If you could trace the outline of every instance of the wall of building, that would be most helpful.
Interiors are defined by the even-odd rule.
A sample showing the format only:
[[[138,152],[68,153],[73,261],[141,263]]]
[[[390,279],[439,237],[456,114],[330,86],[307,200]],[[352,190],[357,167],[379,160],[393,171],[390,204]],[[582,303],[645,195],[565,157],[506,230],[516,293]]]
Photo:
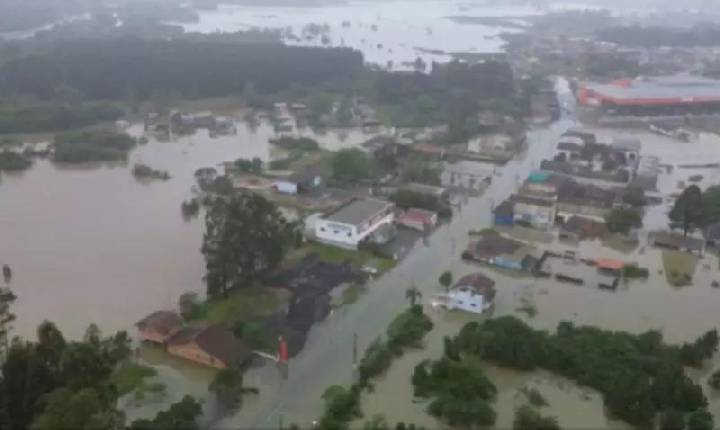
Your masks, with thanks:
[[[556,208],[554,205],[549,207],[533,205],[520,202],[516,202],[514,209],[514,218],[515,222],[522,220],[529,223],[534,227],[539,228],[548,228],[554,224]]]
[[[149,329],[141,330],[140,329],[139,334],[142,340],[156,343],[163,344],[167,340],[167,336],[157,331]]]
[[[209,355],[199,348],[193,342],[188,344],[180,345],[172,345],[168,346],[167,351],[173,355],[199,364],[220,369],[228,368],[226,364]]]
[[[477,294],[473,294],[466,291],[453,290],[448,295],[449,302],[448,307],[469,312],[477,313],[481,313],[487,310],[491,307],[492,303],[484,301],[484,296]]]
[[[390,211],[374,218],[370,222],[364,223],[360,226],[356,226],[349,224],[333,222],[333,221],[321,218],[316,221],[315,228],[315,234],[318,240],[331,244],[353,248],[357,248],[358,244],[369,236],[382,225],[387,224],[392,224],[394,221],[394,213]]]
[[[275,184],[277,191],[286,194],[290,194],[294,195],[298,193],[298,188],[297,184],[293,182],[283,181],[277,181]]]

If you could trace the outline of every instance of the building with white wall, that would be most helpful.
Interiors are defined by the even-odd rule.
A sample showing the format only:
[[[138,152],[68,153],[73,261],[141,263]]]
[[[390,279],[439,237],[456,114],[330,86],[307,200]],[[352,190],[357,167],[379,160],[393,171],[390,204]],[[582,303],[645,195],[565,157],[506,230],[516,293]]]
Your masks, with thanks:
[[[346,248],[356,249],[361,242],[369,238],[377,231],[384,227],[393,225],[395,218],[394,211],[395,207],[393,203],[373,198],[364,198],[362,199],[354,199],[334,210],[315,220],[315,235],[318,240],[325,243]]]
[[[455,309],[475,313],[482,313],[490,309],[493,305],[496,292],[494,287],[495,283],[493,280],[480,273],[473,273],[462,278],[444,295],[432,304],[441,306],[451,310]]]

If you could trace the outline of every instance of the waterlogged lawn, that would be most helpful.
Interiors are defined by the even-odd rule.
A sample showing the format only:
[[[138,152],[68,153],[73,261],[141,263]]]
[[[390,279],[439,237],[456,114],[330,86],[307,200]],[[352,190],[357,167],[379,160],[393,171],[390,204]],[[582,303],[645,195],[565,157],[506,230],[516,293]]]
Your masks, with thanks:
[[[201,304],[191,319],[195,321],[203,320],[212,323],[227,323],[231,324],[242,321],[246,321],[264,317],[271,315],[287,304],[290,294],[287,290],[262,287],[248,287],[233,291],[224,298],[213,299]]]
[[[670,284],[677,287],[690,285],[694,276],[699,258],[696,256],[688,253],[677,251],[663,251],[662,256],[664,271],[667,279]]]
[[[313,242],[309,242],[298,249],[293,251],[288,257],[288,261],[296,261],[308,255],[314,254],[318,255],[319,259],[326,262],[336,264],[343,263],[349,260],[356,268],[361,268],[368,266],[377,269],[379,275],[392,268],[397,264],[394,260],[386,258],[378,258],[369,251],[365,250],[349,250]]]
[[[151,367],[135,363],[124,363],[117,369],[116,369],[111,378],[111,381],[117,389],[120,396],[128,394],[140,387],[145,383],[145,379],[153,378],[157,375],[157,371]]]

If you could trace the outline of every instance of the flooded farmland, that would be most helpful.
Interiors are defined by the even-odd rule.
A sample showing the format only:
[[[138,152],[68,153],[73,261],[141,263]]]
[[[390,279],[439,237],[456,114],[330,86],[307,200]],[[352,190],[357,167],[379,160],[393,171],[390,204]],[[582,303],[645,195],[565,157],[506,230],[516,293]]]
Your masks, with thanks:
[[[425,1],[420,9],[411,1],[373,2],[354,1],[346,3],[323,5],[315,7],[299,7],[222,5],[216,10],[199,12],[199,23],[183,24],[186,31],[208,33],[270,28],[291,31],[292,37],[284,36],[285,43],[316,46],[338,46],[354,48],[362,52],[367,62],[398,70],[412,69],[414,61],[419,58],[429,65],[434,61],[442,62],[449,61],[452,57],[451,53],[478,53],[501,52],[504,41],[498,37],[501,32],[519,32],[526,24],[520,18],[541,13],[537,8],[529,6],[502,7],[486,5],[480,2],[452,1]],[[454,16],[463,16],[491,18],[487,21],[463,23],[450,18]],[[307,32],[312,24],[319,27],[312,37],[306,39]],[[411,19],[407,14],[409,8],[415,11]],[[492,18],[507,18],[493,23]]]

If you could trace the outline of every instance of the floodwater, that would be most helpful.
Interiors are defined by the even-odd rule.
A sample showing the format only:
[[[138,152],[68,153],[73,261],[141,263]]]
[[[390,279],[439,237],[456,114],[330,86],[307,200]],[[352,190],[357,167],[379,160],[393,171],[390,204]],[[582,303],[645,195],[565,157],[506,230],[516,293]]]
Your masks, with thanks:
[[[440,293],[437,278],[444,270],[451,269],[456,278],[475,271],[483,271],[495,280],[498,293],[493,316],[512,314],[523,318],[536,328],[554,330],[559,322],[566,320],[613,329],[637,332],[660,328],[669,342],[682,342],[696,337],[714,326],[717,311],[720,307],[720,290],[711,288],[710,283],[717,274],[717,257],[708,255],[699,263],[693,286],[682,288],[670,287],[660,272],[661,258],[658,250],[639,249],[629,253],[613,250],[594,242],[583,242],[576,249],[580,256],[591,258],[607,257],[633,261],[650,269],[650,279],[623,284],[616,292],[602,291],[593,286],[580,287],[512,275],[460,261],[460,254],[469,241],[467,232],[491,226],[491,208],[509,195],[526,175],[551,153],[560,134],[575,123],[571,117],[548,127],[529,131],[528,150],[500,170],[482,198],[469,198],[450,223],[442,227],[429,238],[427,245],[421,243],[394,269],[369,285],[367,293],[354,305],[340,310],[311,330],[306,348],[290,362],[287,375],[271,364],[252,370],[246,374],[246,382],[261,389],[260,395],[246,402],[238,414],[220,422],[224,427],[270,427],[282,422],[308,425],[319,416],[322,406],[321,394],[330,385],[349,385],[353,379],[352,338],[357,334],[361,351],[376,337],[383,332],[395,314],[406,305],[404,294],[407,287],[414,284],[423,292],[425,302]],[[509,427],[514,409],[518,404],[517,390],[528,384],[539,388],[552,404],[542,413],[557,416],[564,426],[583,428],[624,428],[623,424],[607,419],[597,393],[546,373],[521,374],[489,367],[488,373],[501,391],[496,405],[500,428]],[[423,412],[423,405],[413,403],[408,383],[412,366],[423,358],[438,356],[442,335],[457,332],[472,316],[449,313],[433,315],[437,326],[429,336],[427,350],[409,353],[394,364],[389,374],[377,382],[377,393],[364,397],[364,405],[367,419],[378,413],[385,413],[391,422],[402,419],[434,428],[436,423]],[[716,360],[692,375],[699,380],[705,379],[720,362]],[[656,149],[659,153],[666,144],[667,156],[674,153],[672,143],[659,140]],[[531,319],[518,310],[530,304],[538,311]],[[720,412],[718,397],[709,395],[712,412]],[[553,244],[561,250],[573,246]],[[655,144],[649,138],[644,146]],[[488,168],[479,164],[478,171]]]
[[[264,162],[282,154],[267,142],[274,134],[273,128],[265,122],[254,128],[238,122],[238,135],[210,138],[205,130],[166,143],[152,139],[131,152],[128,164],[96,164],[79,167],[58,165],[46,160],[37,160],[32,168],[19,174],[4,174],[0,180],[0,262],[10,265],[14,273],[11,286],[18,298],[13,307],[17,317],[14,334],[34,338],[35,329],[44,319],[53,320],[68,337],[80,337],[90,322],[96,322],[105,332],[126,329],[147,313],[164,308],[175,308],[179,295],[186,290],[203,291],[204,264],[200,251],[203,230],[201,221],[183,221],[180,209],[181,202],[192,197],[195,170],[242,158],[260,157]],[[371,137],[360,130],[349,129],[318,134],[306,129],[302,134],[316,137],[323,148],[333,150],[356,146]],[[129,170],[137,161],[171,173],[170,181],[137,182]],[[138,124],[127,130],[134,135],[142,135],[142,126]]]
[[[182,24],[186,31],[207,33],[269,28],[278,29],[291,29],[293,35],[303,40],[286,39],[285,43],[316,46],[341,46],[354,48],[364,53],[365,61],[385,67],[391,62],[393,70],[412,69],[411,63],[420,58],[429,66],[433,61],[442,62],[450,61],[452,52],[501,52],[504,42],[497,36],[503,32],[522,32],[523,21],[519,18],[540,13],[537,8],[529,6],[486,6],[483,2],[461,1],[422,1],[420,8],[417,1],[400,0],[396,1],[355,1],[311,7],[296,7],[221,5],[217,10],[199,11],[200,22],[189,24]],[[513,26],[509,27],[475,24],[460,24],[448,18],[452,16],[502,17],[511,19]],[[320,36],[307,40],[302,37],[303,28],[309,24],[327,25],[329,30],[324,44]]]

